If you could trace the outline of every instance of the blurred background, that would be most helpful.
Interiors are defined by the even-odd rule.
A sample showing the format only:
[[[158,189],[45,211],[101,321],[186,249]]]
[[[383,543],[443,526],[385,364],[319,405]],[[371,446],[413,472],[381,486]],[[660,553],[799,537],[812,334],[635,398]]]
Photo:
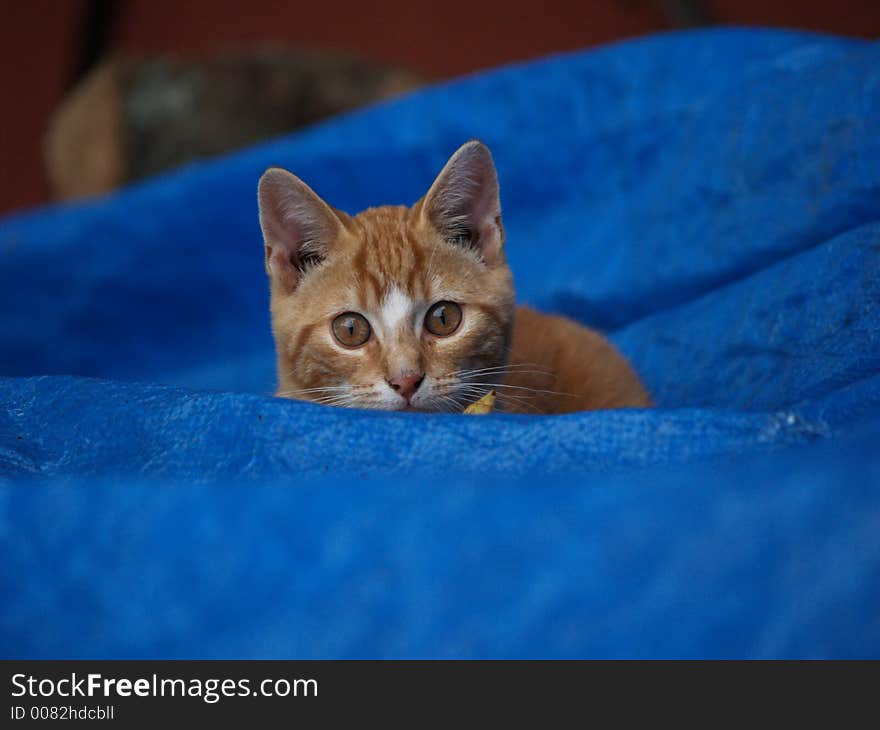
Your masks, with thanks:
[[[442,4],[392,0],[374,4],[344,0],[335,3],[213,0],[0,0],[0,90],[4,120],[0,128],[0,214],[44,203],[98,194],[192,160],[219,154],[430,83],[498,65],[659,31],[715,24],[788,27],[870,38],[880,37],[880,0],[601,0],[550,0],[528,4],[497,0],[448,0]]]

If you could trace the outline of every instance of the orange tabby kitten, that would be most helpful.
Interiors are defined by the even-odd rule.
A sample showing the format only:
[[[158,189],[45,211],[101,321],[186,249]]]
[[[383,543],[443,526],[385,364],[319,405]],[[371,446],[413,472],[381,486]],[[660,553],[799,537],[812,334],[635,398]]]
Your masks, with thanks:
[[[297,177],[279,168],[268,169],[259,182],[259,210],[271,291],[272,326],[276,344],[280,395],[333,405],[378,409],[458,412],[491,389],[498,391],[498,409],[508,412],[553,414],[592,409],[649,406],[649,396],[622,355],[601,335],[563,317],[543,315],[526,308],[515,309],[512,275],[506,261],[497,175],[488,147],[472,140],[452,156],[425,196],[411,207],[389,206],[368,209],[353,217],[330,207]]]

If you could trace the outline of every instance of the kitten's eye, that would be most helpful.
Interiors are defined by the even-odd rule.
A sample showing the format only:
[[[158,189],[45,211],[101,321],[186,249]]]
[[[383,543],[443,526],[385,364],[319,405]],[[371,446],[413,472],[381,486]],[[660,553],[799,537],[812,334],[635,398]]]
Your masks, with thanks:
[[[456,303],[448,301],[442,301],[433,305],[428,311],[425,317],[425,326],[428,331],[437,336],[445,337],[451,335],[456,331],[460,324],[462,317],[461,307]]]
[[[344,346],[353,348],[362,346],[368,341],[371,335],[371,328],[366,318],[357,313],[351,312],[346,312],[336,317],[332,323],[332,330],[334,335],[338,342]]]

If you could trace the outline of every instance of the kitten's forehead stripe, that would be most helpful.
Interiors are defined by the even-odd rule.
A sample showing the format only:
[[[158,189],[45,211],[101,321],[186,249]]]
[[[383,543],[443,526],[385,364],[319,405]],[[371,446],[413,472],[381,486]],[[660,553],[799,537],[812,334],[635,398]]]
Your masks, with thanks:
[[[426,247],[412,228],[412,221],[404,209],[369,209],[356,219],[358,225],[355,232],[358,240],[351,262],[352,271],[358,286],[359,301],[365,309],[380,307],[392,287],[400,287],[414,302],[428,297],[430,290],[425,264],[429,259]]]
[[[353,262],[353,267],[360,282],[368,284],[372,288],[373,301],[378,302],[381,297],[381,285],[368,262],[369,240],[364,236]]]
[[[421,280],[424,273],[424,253],[420,244],[411,239],[409,235],[405,235],[405,239],[408,249],[411,251],[413,260],[409,268],[406,284],[408,291],[413,298],[417,297],[416,287],[416,283]]]

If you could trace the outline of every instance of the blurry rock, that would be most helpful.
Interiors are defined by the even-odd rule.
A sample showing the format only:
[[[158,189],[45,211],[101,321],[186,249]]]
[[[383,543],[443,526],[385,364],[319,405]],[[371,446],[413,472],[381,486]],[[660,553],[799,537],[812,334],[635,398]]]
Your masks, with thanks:
[[[118,58],[105,62],[88,75],[61,103],[50,121],[45,150],[48,175],[57,199],[71,199],[110,191],[124,184],[169,169],[192,160],[213,156],[294,130],[341,112],[400,94],[421,84],[421,79],[409,71],[364,61],[339,53],[265,49],[251,53],[222,55],[212,59],[191,61],[168,58],[148,60]]]

